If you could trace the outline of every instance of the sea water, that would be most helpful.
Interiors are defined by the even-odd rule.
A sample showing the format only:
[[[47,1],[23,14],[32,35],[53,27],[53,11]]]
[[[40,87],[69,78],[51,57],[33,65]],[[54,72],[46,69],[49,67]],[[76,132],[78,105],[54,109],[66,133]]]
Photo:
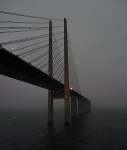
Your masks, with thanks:
[[[63,109],[55,109],[54,116],[54,124],[49,126],[47,123],[47,110],[41,109],[10,109],[0,110],[0,150],[64,150],[68,149],[77,150],[105,150],[109,149],[114,150],[127,150],[127,108],[92,108],[91,112],[82,114],[77,117],[73,117],[71,120],[71,124],[66,126],[64,124],[64,114]],[[15,122],[15,118],[16,116],[16,124]]]

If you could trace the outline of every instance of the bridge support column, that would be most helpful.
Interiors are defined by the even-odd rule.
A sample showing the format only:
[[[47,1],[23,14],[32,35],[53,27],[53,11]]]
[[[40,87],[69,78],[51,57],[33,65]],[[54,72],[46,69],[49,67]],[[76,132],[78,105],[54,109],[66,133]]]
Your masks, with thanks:
[[[64,20],[64,105],[65,119],[65,124],[70,124],[71,119],[70,110],[70,97],[69,90],[70,92],[69,85],[69,78],[68,63],[68,50],[67,35],[67,21],[65,17]]]
[[[53,124],[53,95],[52,90],[48,90],[48,124]]]
[[[77,116],[78,114],[77,101],[77,99],[72,97],[71,98],[71,116]]]
[[[49,91],[48,89],[48,124],[53,124],[53,92],[52,87]],[[53,77],[52,76],[52,66],[53,68],[52,61],[52,23],[53,22],[49,21],[49,73],[48,71],[49,76]]]

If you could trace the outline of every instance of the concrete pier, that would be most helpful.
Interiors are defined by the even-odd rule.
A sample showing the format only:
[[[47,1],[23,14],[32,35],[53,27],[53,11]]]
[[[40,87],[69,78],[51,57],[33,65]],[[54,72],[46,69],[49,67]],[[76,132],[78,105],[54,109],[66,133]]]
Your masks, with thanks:
[[[53,97],[52,99],[53,95],[52,90],[48,90],[48,124],[53,124]]]
[[[78,114],[78,108],[77,99],[73,97],[71,97],[71,116],[77,116]]]
[[[67,97],[65,97],[64,102],[64,106],[65,120],[65,124],[70,124],[71,120],[70,107],[70,99],[69,101]]]

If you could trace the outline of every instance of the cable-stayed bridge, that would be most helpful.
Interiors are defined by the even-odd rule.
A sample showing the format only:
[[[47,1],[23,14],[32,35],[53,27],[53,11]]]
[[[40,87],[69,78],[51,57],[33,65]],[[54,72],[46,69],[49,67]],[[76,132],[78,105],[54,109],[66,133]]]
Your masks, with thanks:
[[[0,70],[0,74],[38,86],[44,88],[48,90],[48,123],[53,123],[53,99],[64,99],[65,123],[71,123],[71,116],[76,116],[81,113],[91,110],[91,102],[81,94],[81,92],[77,74],[75,65],[68,31],[67,26],[67,21],[65,17],[63,20],[56,19],[39,17],[20,14],[2,11],[0,11]],[[71,98],[71,104],[69,103]]]

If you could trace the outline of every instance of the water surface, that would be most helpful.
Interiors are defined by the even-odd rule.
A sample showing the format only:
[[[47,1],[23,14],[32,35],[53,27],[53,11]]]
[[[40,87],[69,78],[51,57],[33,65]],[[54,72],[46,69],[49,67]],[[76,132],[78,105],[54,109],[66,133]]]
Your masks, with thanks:
[[[86,114],[83,114],[73,118],[71,123],[68,127],[64,125],[64,115],[63,110],[59,109],[55,110],[54,117],[54,125],[50,126],[47,125],[47,110],[0,110],[0,150],[21,150],[19,149],[26,150],[50,150],[54,149],[58,150],[62,149],[85,150],[104,150],[108,149],[115,150],[120,150],[127,149],[127,108],[93,108],[92,111]],[[17,125],[14,124],[14,119],[15,115],[17,118]]]

